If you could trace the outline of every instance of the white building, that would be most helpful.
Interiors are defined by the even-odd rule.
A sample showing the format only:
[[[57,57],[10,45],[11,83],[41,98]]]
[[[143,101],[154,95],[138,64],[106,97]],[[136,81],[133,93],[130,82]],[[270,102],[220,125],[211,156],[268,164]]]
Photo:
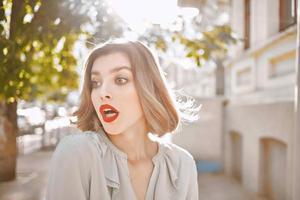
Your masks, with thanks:
[[[295,71],[296,39],[296,0],[231,0],[231,25],[234,31],[245,40],[241,44],[231,51],[233,58],[229,63],[225,73],[230,75],[230,88],[226,88],[229,101],[225,109],[225,171],[234,176],[250,191],[259,193],[272,199],[292,199],[292,160],[291,139],[294,132],[294,88],[296,77]]]
[[[171,86],[177,89],[183,89],[189,95],[191,95],[196,98],[203,97],[215,97],[216,93],[216,87],[215,66],[208,66],[199,68],[193,63],[185,61],[187,59],[181,58],[170,58],[163,64],[167,79]]]
[[[216,86],[215,67],[209,66],[200,68],[196,67],[196,64],[191,65],[191,63],[183,62],[183,58],[179,59],[175,58],[176,59],[170,59],[163,64],[167,79],[169,83],[175,90],[179,90],[185,95],[191,96],[196,99],[196,106],[202,104],[199,120],[191,124],[184,124],[179,134],[173,135],[172,140],[175,143],[189,150],[197,161],[200,160],[205,163],[209,162],[214,164],[216,166],[222,166],[222,136],[223,122],[222,118],[223,106],[223,98],[216,98]]]
[[[213,118],[222,120],[215,125],[223,127],[217,134],[221,134],[216,141],[221,143],[217,147],[223,167],[226,174],[234,176],[248,191],[261,194],[269,199],[287,200],[292,199],[293,176],[292,172],[293,154],[293,137],[295,124],[294,111],[294,93],[296,77],[295,69],[296,57],[296,0],[219,0],[220,3],[229,3],[231,8],[230,21],[233,31],[244,40],[230,50],[231,59],[226,63],[225,74],[225,96],[226,100],[218,113],[215,106],[207,108],[208,113],[213,113]],[[202,153],[205,149],[198,146],[211,143],[214,136],[203,137],[203,131],[212,128],[212,123],[203,128],[203,124],[195,126],[200,131],[194,137],[191,147],[193,153],[200,159],[205,159],[208,152]],[[182,0],[180,4],[199,7],[206,1],[200,0]]]

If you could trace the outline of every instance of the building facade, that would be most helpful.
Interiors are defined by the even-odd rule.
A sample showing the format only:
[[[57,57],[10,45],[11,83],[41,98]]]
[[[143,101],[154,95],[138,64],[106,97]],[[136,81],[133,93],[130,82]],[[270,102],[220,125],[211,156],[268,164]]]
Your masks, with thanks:
[[[183,95],[183,100],[189,96],[193,97],[195,100],[195,106],[201,106],[199,118],[198,120],[192,123],[184,123],[176,134],[172,136],[172,141],[188,150],[194,156],[195,160],[205,162],[213,162],[220,166],[222,165],[222,136],[223,122],[222,118],[223,106],[223,98],[216,98],[216,86],[215,67],[210,66],[199,68],[194,65],[196,64],[191,65],[186,63],[182,63],[183,58],[179,59],[170,59],[163,64],[167,79],[169,83],[173,88],[176,91]]]
[[[223,128],[215,135],[220,135],[216,141],[221,143],[217,146],[219,155],[225,173],[236,178],[243,186],[248,191],[259,194],[269,199],[287,200],[294,199],[293,194],[293,163],[295,159],[293,152],[294,145],[295,123],[295,117],[294,104],[296,76],[296,46],[297,30],[296,26],[297,6],[297,0],[215,0],[220,4],[230,6],[230,26],[241,41],[229,50],[229,59],[225,64],[225,93],[223,102],[219,113],[215,110],[217,106],[211,107],[204,105],[204,109],[214,118],[222,120],[214,123]],[[211,143],[213,137],[209,134],[205,135],[204,131],[210,132],[212,125],[197,123],[198,128],[188,128],[192,131],[199,133],[193,137],[198,141],[199,147],[190,147],[197,149],[195,154],[200,159],[206,159],[210,152],[202,153],[210,148],[201,148],[200,145],[207,146],[207,143]],[[179,5],[196,7],[200,9],[206,1],[202,0],[179,0]],[[221,97],[211,97],[210,102]]]
[[[225,129],[224,136],[225,142],[224,167],[226,173],[236,177],[247,190],[263,195],[268,198],[281,200],[292,199],[292,184],[293,180],[292,169],[292,137],[294,133],[295,122],[294,115],[294,95],[296,76],[295,69],[296,59],[296,38],[297,34],[296,25],[296,0],[231,0],[231,25],[233,30],[243,41],[231,50],[231,59],[225,69],[230,87],[225,89],[228,102],[225,108]]]

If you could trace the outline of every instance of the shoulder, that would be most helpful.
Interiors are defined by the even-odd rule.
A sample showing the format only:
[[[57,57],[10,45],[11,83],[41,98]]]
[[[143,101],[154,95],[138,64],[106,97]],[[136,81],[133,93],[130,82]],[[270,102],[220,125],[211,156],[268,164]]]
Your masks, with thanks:
[[[185,149],[184,148],[172,143],[168,143],[167,148],[168,146],[168,151],[166,152],[167,158],[168,156],[167,163],[167,164],[171,173],[170,174],[172,182],[175,187],[182,194],[181,199],[198,199],[198,177],[196,165],[195,161],[191,153]]]
[[[61,157],[61,159],[66,159],[70,160],[79,159],[88,159],[97,149],[95,143],[96,145],[96,140],[93,132],[81,132],[83,133],[78,133],[69,135],[64,137],[63,138],[58,144],[53,155],[54,159],[56,157]]]
[[[93,144],[92,140],[93,134],[92,132],[80,132],[82,133],[78,133],[65,136],[58,144],[57,147],[57,149],[74,150],[74,149],[87,148]]]
[[[163,145],[166,149],[167,147],[167,153],[177,157],[182,160],[185,161],[193,161],[194,159],[192,155],[189,151],[182,147],[173,143],[169,142],[170,143],[163,143]]]
[[[162,143],[163,147],[166,149],[165,152],[165,157],[166,157],[174,164],[176,168],[186,168],[187,166],[194,165],[195,163],[194,157],[192,155],[189,151],[182,147],[173,143],[169,142],[167,143]]]
[[[179,188],[186,187],[187,183],[190,181],[191,177],[195,175],[196,173],[196,168],[195,161],[191,153],[187,150],[180,146],[173,143],[163,143],[163,147],[165,150],[164,156],[165,166],[168,168],[170,177],[171,177],[171,181],[173,184],[177,189]]]
[[[93,141],[91,134],[87,134],[85,132],[73,134],[63,137],[57,146],[52,156],[49,171],[49,177],[47,189],[47,199],[54,199],[58,200],[67,199],[85,199],[88,197],[90,190],[90,183],[91,177],[94,171],[93,170],[98,167],[96,159],[97,154],[97,150],[96,146]]]

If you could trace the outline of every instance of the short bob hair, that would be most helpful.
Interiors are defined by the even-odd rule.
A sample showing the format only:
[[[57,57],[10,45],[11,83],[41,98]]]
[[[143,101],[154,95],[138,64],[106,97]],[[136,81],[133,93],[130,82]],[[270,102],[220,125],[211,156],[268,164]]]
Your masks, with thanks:
[[[82,131],[93,131],[97,132],[101,129],[105,131],[96,113],[91,100],[91,71],[94,61],[98,58],[102,56],[117,52],[126,54],[131,64],[134,81],[146,122],[148,131],[155,135],[162,136],[167,133],[174,132],[178,127],[180,123],[180,112],[176,104],[176,100],[166,82],[166,80],[157,60],[149,48],[139,41],[126,41],[118,39],[106,42],[100,46],[95,47],[90,53],[86,61],[83,84],[80,99],[80,104],[78,109],[74,114],[77,118],[77,127]]]

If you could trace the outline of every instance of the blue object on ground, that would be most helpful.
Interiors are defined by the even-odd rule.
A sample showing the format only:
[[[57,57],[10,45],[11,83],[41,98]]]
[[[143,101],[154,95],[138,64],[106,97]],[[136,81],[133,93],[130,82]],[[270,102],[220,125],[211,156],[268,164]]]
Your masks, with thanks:
[[[216,161],[209,161],[200,160],[196,161],[196,164],[198,173],[213,172],[220,172],[222,169],[220,163]]]

